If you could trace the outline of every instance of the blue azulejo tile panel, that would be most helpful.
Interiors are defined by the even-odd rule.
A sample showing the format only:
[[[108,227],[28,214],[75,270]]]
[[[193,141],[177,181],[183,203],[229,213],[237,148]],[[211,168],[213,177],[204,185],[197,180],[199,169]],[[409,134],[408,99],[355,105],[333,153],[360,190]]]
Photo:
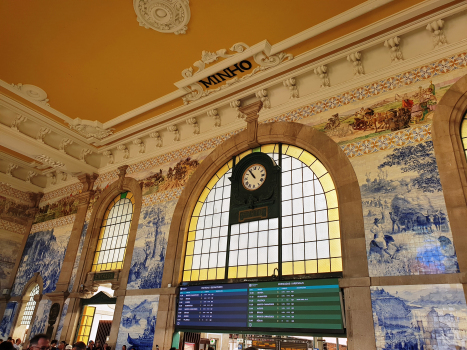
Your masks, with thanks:
[[[384,276],[457,273],[459,270],[438,171],[432,141],[428,141],[387,150],[350,159],[359,179],[362,201],[370,276]]]
[[[67,298],[64,303],[61,314],[59,323],[57,329],[55,337],[55,339],[59,340],[60,338],[64,323],[68,308],[70,300],[71,299]]]
[[[153,206],[144,207],[141,213],[133,253],[127,289],[146,289],[161,288],[161,283],[166,249],[171,220],[177,201],[173,200],[164,203],[160,203]]]
[[[10,332],[13,326],[14,319],[17,311],[17,305],[19,305],[15,302],[8,302],[2,319],[0,325],[0,338],[4,339],[4,340],[8,338],[10,336]]]
[[[68,292],[72,292],[73,287],[77,272],[81,255],[83,248],[84,242],[86,235],[89,222],[85,222],[83,226],[83,227],[80,239],[77,253],[74,264],[70,281],[68,288]]]
[[[135,296],[125,297],[121,321],[118,334],[116,349],[121,349],[123,345],[126,345],[128,350],[131,346],[139,350],[153,350],[154,333],[159,301],[159,295],[150,295],[148,296]]]
[[[51,230],[36,232],[29,235],[23,253],[12,291],[12,296],[20,296],[26,284],[34,275],[37,271],[43,279],[43,294],[53,292],[57,283],[73,224],[54,228]]]
[[[428,285],[371,287],[371,294],[376,343],[377,350],[426,350],[430,349],[434,350],[467,349],[467,307],[462,285]]]
[[[37,307],[36,315],[35,316],[34,321],[30,329],[29,336],[29,340],[36,334],[45,333],[47,327],[47,323],[50,310],[52,304],[51,300],[42,299]]]

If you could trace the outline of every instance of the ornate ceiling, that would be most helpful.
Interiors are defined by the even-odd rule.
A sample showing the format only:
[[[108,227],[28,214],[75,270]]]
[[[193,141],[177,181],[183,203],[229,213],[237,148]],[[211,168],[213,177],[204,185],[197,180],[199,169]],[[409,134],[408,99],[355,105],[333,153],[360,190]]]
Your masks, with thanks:
[[[141,156],[145,151],[145,137],[156,141],[156,147],[162,147],[162,140],[172,133],[175,144],[188,127],[194,136],[200,134],[200,123],[213,123],[212,135],[223,127],[219,102],[228,96],[230,100],[224,103],[234,115],[243,99],[268,99],[266,90],[253,91],[255,86],[307,65],[394,28],[415,16],[463,1],[441,0],[339,0],[329,2],[318,0],[246,0],[232,1],[144,0],[101,2],[90,1],[70,2],[51,0],[47,6],[34,2],[0,2],[0,131],[6,136],[0,139],[0,173],[0,181],[17,177],[35,187],[45,187],[47,173],[77,175],[80,171],[97,172],[100,167],[113,165],[115,153],[129,154],[128,147],[137,147]],[[278,82],[291,91],[291,98],[299,98],[294,75]],[[315,75],[326,75],[325,65],[313,68]],[[224,72],[230,79],[225,82],[220,73]],[[238,63],[241,69],[229,75]],[[23,170],[14,167],[14,158]],[[206,117],[196,116],[199,110]],[[352,57],[359,60],[357,51]]]

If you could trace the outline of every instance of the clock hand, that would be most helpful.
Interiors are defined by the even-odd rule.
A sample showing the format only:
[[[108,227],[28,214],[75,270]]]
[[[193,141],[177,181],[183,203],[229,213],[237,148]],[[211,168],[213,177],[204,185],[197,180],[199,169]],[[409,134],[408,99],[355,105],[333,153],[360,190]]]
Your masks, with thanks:
[[[248,170],[251,175],[252,175],[255,180],[256,178],[252,172],[250,168],[249,170]]]

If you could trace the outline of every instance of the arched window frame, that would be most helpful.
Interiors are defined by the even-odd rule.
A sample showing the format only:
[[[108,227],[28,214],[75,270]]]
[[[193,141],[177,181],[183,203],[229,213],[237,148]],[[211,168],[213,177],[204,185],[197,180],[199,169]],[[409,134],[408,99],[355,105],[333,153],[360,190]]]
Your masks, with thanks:
[[[334,182],[322,162],[313,155],[300,147],[279,143],[273,143],[250,149],[234,157],[218,170],[206,185],[193,211],[190,221],[184,265],[183,282],[204,282],[227,279],[263,278],[267,279],[278,272],[278,277],[295,278],[306,275],[310,276],[341,275],[342,267],[338,206]],[[282,213],[278,219],[256,220],[248,223],[233,225],[228,224],[229,207],[230,183],[226,178],[234,167],[245,157],[253,152],[261,152],[269,155],[281,169],[282,183],[279,185],[282,199]],[[274,232],[278,232],[274,244],[261,245],[258,241],[260,230],[246,234],[248,241],[253,237],[257,243],[240,250],[238,243],[232,248],[233,241],[238,241],[239,227],[258,226],[275,225],[262,233],[268,232],[263,239],[267,239]],[[209,236],[207,240],[203,236],[204,220],[211,217],[206,210],[208,203],[218,209],[214,217],[218,216],[220,228],[213,222],[211,235],[211,225],[207,229]],[[294,199],[302,203],[306,199],[312,199],[312,209],[293,212],[288,210],[288,206]],[[305,228],[312,229],[323,225],[326,229],[326,237],[318,237],[310,232],[307,236]],[[232,256],[248,250],[248,255],[238,261],[249,260],[247,264],[231,264]],[[300,178],[304,172],[312,178],[298,181],[285,181],[293,173]],[[326,203],[324,208],[314,208],[315,196],[323,197]],[[298,217],[304,222],[309,215],[311,223],[292,224],[292,217]],[[271,249],[275,251],[273,261],[265,261],[264,257]],[[219,249],[205,251],[204,246],[209,244],[217,246],[217,241]],[[292,186],[300,186],[300,194],[292,195]],[[312,183],[312,187],[307,194],[302,186]],[[250,265],[250,251],[257,256]],[[214,262],[209,258],[209,268],[206,268],[206,257],[214,257]],[[314,248],[316,255],[306,253]],[[293,249],[295,253],[285,254]],[[296,254],[296,250],[305,254]],[[325,218],[321,218],[324,210]],[[260,264],[260,254],[263,258]],[[222,205],[222,212],[218,211]],[[286,222],[290,221],[291,227]],[[316,186],[320,187],[315,191]]]

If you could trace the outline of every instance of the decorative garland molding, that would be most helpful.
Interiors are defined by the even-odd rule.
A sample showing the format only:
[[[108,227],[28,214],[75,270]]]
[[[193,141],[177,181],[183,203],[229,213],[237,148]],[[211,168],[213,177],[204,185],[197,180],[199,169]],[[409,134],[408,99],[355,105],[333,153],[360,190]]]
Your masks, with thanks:
[[[140,25],[147,29],[152,29],[162,33],[186,34],[188,28],[187,25],[190,19],[191,15],[189,0],[134,0],[133,4],[137,19]]]
[[[113,128],[109,128],[107,129],[103,127],[103,124],[97,121],[83,120],[79,118],[75,118],[69,125],[69,128],[75,131],[81,135],[88,139],[94,139],[101,140],[113,134]]]

